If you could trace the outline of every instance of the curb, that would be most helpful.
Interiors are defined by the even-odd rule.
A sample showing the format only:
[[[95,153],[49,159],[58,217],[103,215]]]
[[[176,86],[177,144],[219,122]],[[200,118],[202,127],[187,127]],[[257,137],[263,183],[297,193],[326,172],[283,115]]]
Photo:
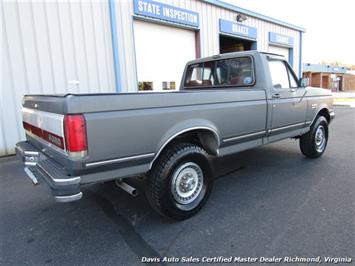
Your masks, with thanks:
[[[355,102],[333,102],[333,106],[339,106],[348,107],[355,108]]]

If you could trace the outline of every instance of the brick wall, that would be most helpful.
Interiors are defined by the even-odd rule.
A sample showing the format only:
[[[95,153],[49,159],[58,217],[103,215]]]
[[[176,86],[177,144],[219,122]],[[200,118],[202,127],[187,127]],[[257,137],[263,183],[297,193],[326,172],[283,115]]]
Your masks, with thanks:
[[[321,73],[312,73],[312,79],[311,86],[316,87],[321,87]]]
[[[349,74],[344,74],[343,79],[343,90],[346,91],[355,91],[355,75]]]

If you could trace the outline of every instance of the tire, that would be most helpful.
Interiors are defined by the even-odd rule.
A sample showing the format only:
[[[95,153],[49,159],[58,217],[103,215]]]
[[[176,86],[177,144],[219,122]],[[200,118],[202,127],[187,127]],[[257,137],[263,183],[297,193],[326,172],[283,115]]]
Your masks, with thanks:
[[[210,165],[209,155],[204,149],[194,144],[186,143],[180,143],[167,148],[160,156],[153,166],[152,170],[148,175],[146,186],[146,195],[152,207],[160,214],[175,220],[184,220],[196,214],[203,206],[206,202],[211,192],[213,184],[212,171]]]
[[[324,152],[326,148],[328,140],[329,131],[328,126],[328,122],[324,116],[318,116],[312,125],[309,132],[301,136],[300,141],[300,147],[302,154],[309,158],[317,158],[321,156]]]

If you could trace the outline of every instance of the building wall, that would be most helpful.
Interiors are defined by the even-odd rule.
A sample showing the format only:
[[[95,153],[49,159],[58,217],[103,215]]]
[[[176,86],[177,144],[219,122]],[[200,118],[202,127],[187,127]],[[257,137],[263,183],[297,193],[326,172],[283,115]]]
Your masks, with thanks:
[[[122,83],[122,91],[137,91],[137,76],[134,39],[133,18],[134,14],[133,7],[133,1],[124,0],[116,2],[116,13],[118,18],[117,22],[118,36],[118,40],[121,44],[119,48],[120,50],[120,67]],[[197,0],[183,1],[185,0],[158,0],[157,2],[165,3],[171,5],[198,12],[200,19],[201,57],[210,56],[219,53],[219,18],[234,21],[237,13],[208,3]],[[298,72],[300,63],[300,32],[283,26],[252,17],[249,17],[243,24],[257,28],[257,49],[263,51],[268,51],[269,43],[268,32],[273,32],[294,37],[293,58],[293,66],[297,74]]]
[[[317,87],[321,87],[322,86],[321,82],[322,84],[322,77],[321,73],[313,73],[312,76],[312,81],[311,86]]]
[[[343,77],[343,90],[346,91],[355,91],[355,75],[349,74],[345,74]]]
[[[1,44],[0,128],[0,156],[13,153],[16,142],[24,138],[21,122],[21,102],[24,94],[84,93],[89,92],[116,92],[115,83],[115,74],[112,35],[117,34],[118,47],[113,47],[118,50],[120,81],[120,90],[124,91],[137,91],[137,75],[133,20],[133,1],[125,0],[104,0],[96,1],[0,1]],[[201,57],[208,56],[219,53],[219,18],[235,21],[236,12],[218,7],[202,1],[194,0],[189,1],[181,0],[158,0],[164,3],[198,12],[200,17]],[[293,62],[297,74],[299,62],[299,44],[300,32],[298,31],[252,17],[248,17],[244,24],[258,28],[257,38],[259,50],[268,51],[268,31],[294,37]],[[116,25],[111,25],[110,14],[110,2],[116,14]],[[115,30],[111,33],[111,26]]]
[[[62,2],[32,2],[0,1],[1,21],[1,68],[0,107],[0,156],[13,153],[16,142],[24,138],[21,122],[21,102],[24,94],[40,94],[98,92],[115,92],[111,34],[109,14],[109,6],[107,1],[95,2],[91,1],[81,2],[74,1]]]
[[[332,90],[333,91],[348,91],[355,90],[355,75],[344,73],[346,74],[338,73],[320,73],[304,72],[302,77],[309,78],[309,82],[310,86],[314,87],[318,87]],[[334,80],[334,76],[332,79],[332,75],[333,75],[340,80],[338,81]]]

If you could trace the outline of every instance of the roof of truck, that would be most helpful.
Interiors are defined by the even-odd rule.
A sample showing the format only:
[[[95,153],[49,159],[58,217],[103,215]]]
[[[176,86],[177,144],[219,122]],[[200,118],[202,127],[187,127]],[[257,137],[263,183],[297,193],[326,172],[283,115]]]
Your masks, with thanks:
[[[222,59],[226,59],[235,57],[237,56],[246,55],[253,56],[251,55],[263,54],[280,57],[283,57],[283,55],[273,53],[265,52],[254,50],[250,50],[248,51],[232,52],[230,53],[218,54],[211,56],[197,59],[189,61],[188,64],[192,64],[210,61]]]

